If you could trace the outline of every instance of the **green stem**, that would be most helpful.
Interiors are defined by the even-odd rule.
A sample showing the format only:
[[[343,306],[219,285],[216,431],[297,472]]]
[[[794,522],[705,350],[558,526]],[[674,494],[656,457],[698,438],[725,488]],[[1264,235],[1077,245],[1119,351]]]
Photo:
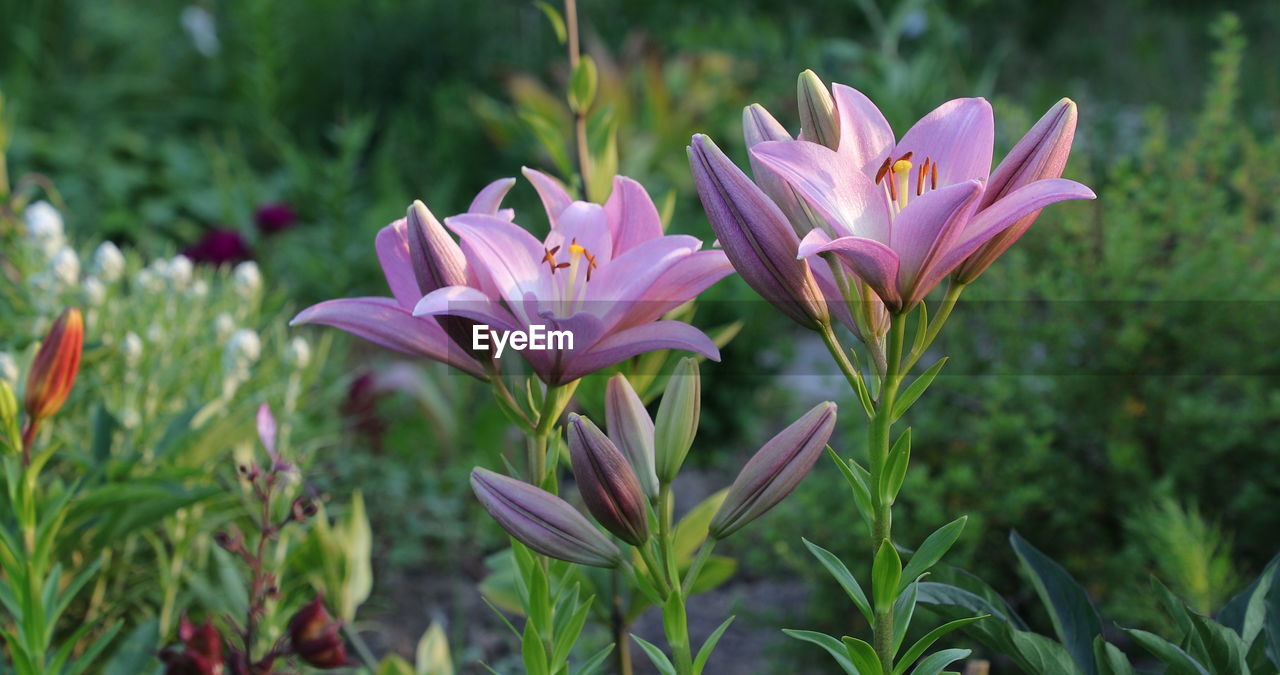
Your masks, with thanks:
[[[914,351],[910,354],[902,371],[906,372],[911,369],[936,338],[945,324],[967,284],[950,279],[948,283],[944,298],[936,316],[930,321],[927,327],[925,337],[919,349]]]
[[[674,664],[678,675],[693,675],[693,660],[688,629],[687,612],[685,602],[686,597],[682,589],[673,547],[672,527],[674,500],[669,483],[663,483],[659,490],[658,500],[659,548],[664,570],[664,575],[670,591],[663,608],[664,616],[664,627],[667,633],[667,639],[675,657]]]
[[[892,411],[904,373],[902,368],[905,325],[905,316],[897,313],[893,317],[888,339],[889,345],[886,371],[875,413],[869,429],[869,459],[873,496],[875,500],[872,530],[872,558],[885,542],[891,542],[892,524],[892,505],[886,500],[881,499],[880,486],[889,455],[892,429]],[[892,672],[895,647],[893,602],[886,607],[875,606],[873,633],[873,646],[886,675]]]
[[[589,197],[587,183],[590,166],[590,158],[587,137],[585,110],[574,109],[575,143],[584,199]],[[579,33],[578,20],[576,8],[576,0],[565,0],[566,39],[571,77],[577,70],[580,59]]]
[[[681,588],[683,595],[688,595],[702,568],[709,557],[715,545],[715,541],[711,539],[706,539],[700,547],[686,575]]]
[[[831,324],[824,324],[820,327],[819,332],[825,344],[840,368],[851,388],[857,391],[861,386],[860,376],[846,354],[835,333]]]

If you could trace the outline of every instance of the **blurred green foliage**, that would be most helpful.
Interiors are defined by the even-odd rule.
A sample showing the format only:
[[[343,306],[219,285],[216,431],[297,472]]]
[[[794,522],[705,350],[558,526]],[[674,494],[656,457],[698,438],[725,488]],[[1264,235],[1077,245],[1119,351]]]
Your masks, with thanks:
[[[1111,617],[1145,616],[1129,566],[1151,563],[1150,543],[1128,536],[1127,519],[1166,499],[1193,504],[1232,536],[1237,573],[1254,572],[1274,553],[1276,475],[1272,471],[1280,406],[1272,332],[1280,286],[1278,221],[1280,73],[1280,4],[1272,2],[922,1],[655,0],[639,4],[581,0],[586,49],[599,67],[597,105],[610,107],[619,127],[619,170],[644,182],[661,206],[671,201],[671,230],[710,237],[687,172],[683,147],[693,131],[706,132],[741,161],[739,110],[760,101],[794,130],[793,79],[805,67],[868,92],[898,129],[952,95],[996,95],[999,142],[1007,149],[1043,108],[1064,94],[1081,102],[1081,127],[1068,175],[1096,188],[1098,202],[1054,209],[968,292],[936,350],[954,358],[911,416],[918,468],[907,477],[898,525],[909,542],[961,512],[972,517],[951,561],[988,578],[1012,577],[1016,564],[1001,542],[1017,526],[1083,580]],[[276,298],[299,304],[323,298],[385,292],[371,247],[374,233],[420,197],[439,215],[460,211],[479,187],[526,164],[562,173],[565,164],[539,135],[540,128],[566,129],[570,113],[557,102],[571,75],[553,31],[531,2],[370,1],[133,3],[117,0],[0,0],[0,79],[12,128],[9,165],[42,173],[56,185],[76,241],[111,239],[153,257],[185,246],[208,228],[234,226],[248,237]],[[381,562],[476,573],[497,532],[482,529],[465,480],[470,464],[491,462],[509,443],[482,387],[435,372],[419,377],[423,389],[391,387],[372,404],[388,426],[379,445],[349,417],[341,452],[318,457],[317,481],[339,495],[363,485]],[[813,394],[802,377],[769,387],[805,350],[802,334],[772,315],[752,316],[717,367],[707,367],[703,439],[732,453]],[[739,548],[745,569],[800,573],[818,590],[830,583],[803,555],[799,532],[853,561],[866,542],[851,534],[857,521],[836,471],[825,464]],[[730,323],[751,293],[733,279],[712,290],[699,311],[703,327]],[[254,208],[272,200],[294,204],[300,224],[268,240],[253,229]],[[849,621],[847,609],[817,592],[811,623]],[[345,378],[310,404],[327,423]],[[520,212],[539,212],[532,190],[517,188],[510,201]],[[360,349],[334,364],[362,372],[375,357]],[[861,438],[856,415],[843,415],[841,438]],[[1214,21],[1228,7],[1240,21]],[[717,467],[708,452],[690,461]]]

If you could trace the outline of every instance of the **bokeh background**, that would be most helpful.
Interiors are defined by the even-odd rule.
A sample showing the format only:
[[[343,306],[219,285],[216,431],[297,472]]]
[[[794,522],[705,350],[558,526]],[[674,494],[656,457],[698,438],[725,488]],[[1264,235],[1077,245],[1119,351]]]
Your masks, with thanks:
[[[619,172],[643,181],[658,201],[675,200],[671,229],[712,239],[689,179],[684,147],[693,132],[707,132],[739,160],[741,107],[759,101],[795,129],[794,77],[805,68],[868,93],[899,131],[948,97],[986,95],[996,107],[998,155],[1062,95],[1080,103],[1080,127],[1067,175],[1094,187],[1099,200],[1054,208],[970,290],[936,350],[952,357],[946,373],[911,414],[917,447],[896,526],[911,541],[963,512],[972,519],[950,562],[981,575],[1018,604],[1032,599],[1005,538],[1015,528],[1082,580],[1109,620],[1161,622],[1147,588],[1150,570],[1205,608],[1216,606],[1260,570],[1280,544],[1280,356],[1274,336],[1280,321],[1280,2],[747,0],[580,1],[585,48],[601,67],[601,96],[618,123]],[[8,171],[42,176],[71,236],[85,252],[104,239],[144,258],[188,251],[196,258],[258,261],[271,299],[260,323],[279,332],[294,310],[320,299],[385,292],[372,250],[373,234],[420,197],[439,215],[461,211],[478,188],[525,165],[565,174],[564,148],[546,140],[569,134],[564,50],[540,9],[517,0],[253,0],[143,3],[120,0],[0,0],[0,86],[9,136]],[[298,402],[296,437],[313,439],[311,477],[341,505],[359,488],[372,522],[375,582],[359,618],[375,649],[408,652],[429,620],[442,620],[460,662],[501,661],[511,645],[475,592],[485,559],[503,540],[470,498],[466,473],[514,444],[480,386],[432,369],[420,369],[352,340],[336,339]],[[788,641],[768,624],[853,633],[861,620],[799,545],[800,534],[854,561],[865,547],[841,477],[824,462],[793,497],[730,546],[741,562],[737,579],[705,601],[742,615],[722,647],[757,668],[822,672],[824,657]],[[682,489],[694,497],[727,479],[749,451],[791,415],[840,390],[813,342],[730,279],[708,293],[698,324],[712,326],[752,313],[719,364],[703,367],[706,399],[695,474]],[[860,419],[848,413],[836,438],[849,453],[860,453]],[[539,213],[532,190],[522,183],[510,197],[518,212]]]

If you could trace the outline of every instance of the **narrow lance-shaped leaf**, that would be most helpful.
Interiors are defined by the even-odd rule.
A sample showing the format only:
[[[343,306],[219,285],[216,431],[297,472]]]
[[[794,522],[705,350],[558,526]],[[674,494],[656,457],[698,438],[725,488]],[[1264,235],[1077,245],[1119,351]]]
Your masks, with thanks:
[[[1087,675],[1096,675],[1092,646],[1093,639],[1101,633],[1101,624],[1096,611],[1084,591],[1061,566],[1033,547],[1015,531],[1010,535],[1010,541],[1024,569],[1030,576],[1038,595],[1048,610],[1057,635],[1068,650],[1076,663]]]

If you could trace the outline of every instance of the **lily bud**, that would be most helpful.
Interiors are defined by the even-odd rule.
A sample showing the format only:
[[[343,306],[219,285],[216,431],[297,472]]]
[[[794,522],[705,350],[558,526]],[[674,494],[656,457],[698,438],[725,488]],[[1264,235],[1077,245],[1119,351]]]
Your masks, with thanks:
[[[53,324],[39,348],[29,370],[24,397],[24,408],[33,422],[49,418],[59,410],[65,402],[72,388],[78,369],[82,352],[84,325],[81,313],[76,308],[66,308]]]
[[[460,246],[420,200],[415,200],[407,211],[406,222],[412,268],[420,291],[424,295],[447,286],[467,286],[467,262]],[[436,319],[455,344],[477,358],[488,360],[492,356],[487,352],[477,354],[473,348],[472,332],[475,321],[449,316],[441,316]]]
[[[1042,117],[1019,141],[990,176],[978,208],[983,209],[1015,190],[1038,180],[1061,177],[1068,159],[1073,141],[1077,120],[1077,107],[1073,100],[1063,98],[1046,112]],[[1027,231],[1039,215],[1039,209],[1024,216],[998,234],[967,258],[954,273],[955,280],[968,284],[977,278]]]
[[[559,559],[586,565],[610,568],[618,566],[622,559],[620,550],[572,506],[555,495],[523,482],[482,468],[475,468],[471,475],[472,488],[482,505],[498,524],[513,537],[535,551]]]
[[[624,455],[600,429],[588,419],[572,413],[568,419],[568,443],[574,475],[584,502],[596,521],[622,540],[636,546],[642,545],[650,536],[645,496],[634,471]]]
[[[645,494],[651,498],[657,496],[659,489],[655,466],[655,426],[640,398],[624,375],[616,374],[608,381],[605,402],[607,427],[611,438],[626,457],[635,473]]]
[[[705,135],[694,135],[688,150],[691,168],[699,195],[711,225],[723,249],[737,271],[754,290],[785,314],[806,328],[815,329],[829,321],[828,310],[823,296],[806,262],[797,259],[799,238],[782,210]]]
[[[781,209],[798,237],[803,238],[809,231],[822,225],[815,222],[806,206],[801,203],[794,190],[781,178],[775,172],[764,169],[753,153],[747,153],[756,183],[773,202]],[[789,141],[793,140],[785,128],[760,104],[753,104],[743,109],[743,125],[744,139],[748,150],[760,143],[771,141]]]
[[[798,78],[797,89],[799,109],[802,126],[801,139],[817,143],[836,151],[839,146],[839,126],[834,99],[827,87],[812,70],[805,70]]]
[[[710,523],[709,535],[717,539],[722,539],[732,534],[773,507],[792,492],[816,462],[835,427],[837,409],[835,403],[825,402],[815,407],[764,445],[743,468],[730,488],[724,501]]]
[[[700,375],[696,360],[684,357],[677,365],[669,380],[660,403],[655,422],[655,447],[658,479],[663,483],[669,483],[674,480],[688,453],[696,434],[700,416]]]
[[[320,669],[330,669],[350,665],[347,659],[344,643],[340,635],[341,623],[333,618],[325,609],[323,596],[318,595],[313,601],[297,611],[290,620],[288,629],[293,653],[307,664]]]

